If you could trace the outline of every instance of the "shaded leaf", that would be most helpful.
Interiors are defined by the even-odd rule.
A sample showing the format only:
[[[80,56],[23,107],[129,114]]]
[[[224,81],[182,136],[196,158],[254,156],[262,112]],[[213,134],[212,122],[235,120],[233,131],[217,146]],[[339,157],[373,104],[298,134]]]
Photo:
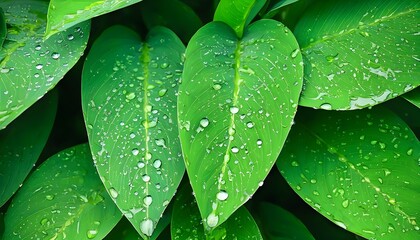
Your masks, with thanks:
[[[377,107],[371,110],[362,110],[350,112],[338,112],[312,111],[303,108],[299,112],[296,122],[282,151],[277,164],[282,174],[299,196],[320,213],[338,225],[346,229],[369,239],[394,239],[398,238],[415,239],[419,236],[419,227],[416,222],[420,215],[417,201],[420,197],[420,184],[417,180],[420,176],[418,161],[420,157],[420,143],[404,122],[386,108]]]
[[[404,98],[408,101],[414,105],[418,108],[420,108],[420,89],[418,86],[417,88],[403,95]]]
[[[90,26],[88,22],[79,25],[65,32],[60,33],[46,41],[42,41],[43,33],[45,30],[47,7],[48,2],[33,0],[6,0],[0,2],[0,7],[4,10],[6,21],[9,27],[6,39],[0,52],[0,80],[2,83],[0,86],[0,129],[4,128],[30,106],[56,85],[66,72],[70,70],[81,56],[86,46],[89,34]]]
[[[203,25],[201,20],[196,14],[189,6],[182,2],[177,0],[154,0],[152,1],[146,1],[142,2],[141,7],[141,11],[143,19],[147,27],[150,29],[153,27],[158,25],[167,27],[174,31],[184,42],[188,42],[194,33]]]
[[[0,207],[12,196],[22,183],[33,167],[38,159],[47,141],[54,122],[57,106],[57,92],[53,92],[34,105],[18,118],[6,129],[0,131]]]
[[[251,20],[259,11],[265,4],[266,0],[221,0],[218,5],[214,17],[214,21],[221,21],[225,23],[231,27],[235,31],[236,35],[240,38],[243,36],[244,28]]]
[[[156,225],[175,192],[184,173],[184,167],[176,122],[176,93],[182,69],[182,57],[185,47],[171,30],[161,27],[152,29],[143,43],[136,33],[123,26],[115,26],[106,30],[95,42],[85,62],[82,79],[82,105],[90,144],[97,168],[103,182],[116,204],[137,230],[145,238],[151,236]]]
[[[122,216],[106,192],[93,165],[88,145],[84,144],[69,148],[51,157],[38,168],[28,179],[13,199],[5,215],[5,228],[4,239],[45,239],[102,239],[117,223]]]
[[[342,110],[363,108],[375,105],[402,94],[420,85],[420,72],[417,65],[420,58],[417,32],[420,6],[420,2],[409,0],[395,1],[391,0],[353,1],[331,1],[314,4],[304,15],[297,25],[294,32],[302,49],[305,63],[305,80],[300,105],[324,109],[337,109]]]
[[[301,58],[296,41],[287,28],[273,20],[261,20],[251,25],[246,31],[242,40],[238,39],[230,27],[220,22],[212,22],[202,28],[193,36],[186,50],[186,60],[178,100],[178,114],[181,144],[188,175],[196,196],[201,215],[209,227],[216,227],[226,220],[231,214],[251,197],[271,169],[289,132],[296,109],[302,82],[302,71]]]
[[[173,240],[214,239],[214,240],[223,239],[263,239],[256,223],[251,215],[245,207],[241,207],[224,223],[210,232],[205,232],[201,220],[200,213],[190,187],[185,185],[178,193],[175,200],[173,210],[171,224],[171,235]]]
[[[139,2],[142,0],[80,0],[76,1],[60,0],[51,0],[49,5],[48,12],[48,21],[47,26],[45,32],[45,37],[48,38],[57,33],[65,30],[72,27],[77,24],[95,17],[120,9],[131,5]]]
[[[3,44],[6,37],[7,31],[6,22],[3,10],[0,6],[0,51],[2,48]]]
[[[282,8],[298,1],[300,0],[277,0],[277,2],[273,4],[264,16],[264,18],[271,18],[279,12],[281,8]]]
[[[258,211],[259,219],[261,222],[260,226],[267,240],[282,240],[289,239],[304,240],[306,239],[315,240],[315,239],[305,226],[299,219],[289,212],[278,206],[271,203],[263,202],[258,206]]]

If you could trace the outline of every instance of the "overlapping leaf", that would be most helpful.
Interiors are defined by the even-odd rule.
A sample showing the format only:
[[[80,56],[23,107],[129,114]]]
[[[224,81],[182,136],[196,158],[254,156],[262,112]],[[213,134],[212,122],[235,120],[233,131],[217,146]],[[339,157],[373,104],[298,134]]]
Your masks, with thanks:
[[[403,96],[406,100],[410,102],[418,108],[420,108],[420,89],[418,86],[417,88],[413,90],[408,93],[403,95]]]
[[[122,26],[114,26],[105,31],[94,44],[84,66],[82,84],[82,96],[83,110],[88,132],[89,141],[98,171],[108,191],[120,209],[144,238],[151,236],[161,215],[173,196],[184,172],[184,167],[178,135],[176,112],[176,94],[182,69],[182,58],[185,48],[179,38],[168,29],[161,27],[153,28],[143,43],[136,33]]]
[[[87,143],[67,149],[51,157],[36,170],[28,179],[13,199],[11,204],[5,216],[5,225],[4,240],[15,239],[102,239],[117,223],[121,219],[121,214],[106,192],[92,163],[92,159]]]
[[[262,20],[251,25],[240,41],[236,36],[235,32],[225,24],[220,22],[213,22],[205,26],[194,35],[187,48],[185,65],[178,100],[178,116],[181,142],[185,163],[201,214],[208,228],[216,227],[222,223],[237,209],[252,196],[271,169],[289,132],[296,109],[302,83],[302,60],[296,40],[286,27],[273,20]]]
[[[58,32],[63,31],[77,24],[95,17],[123,8],[136,3],[140,2],[142,0],[80,0],[76,1],[60,0],[51,0],[49,5],[48,14],[48,20],[47,27],[45,31],[45,36],[48,38],[54,34]]]
[[[420,16],[420,2],[409,0],[395,1],[391,0],[353,1],[339,0],[341,1],[330,0],[317,3],[306,12],[296,27],[294,32],[302,49],[305,63],[305,75],[304,88],[300,102],[301,105],[315,108],[328,109],[358,109],[375,105],[402,94],[420,85],[420,72],[418,67],[420,47],[418,43],[418,20]]]
[[[244,206],[240,208],[224,223],[210,232],[205,232],[201,222],[200,213],[190,187],[183,187],[178,194],[174,203],[171,224],[171,235],[173,240],[213,239],[215,240],[222,239],[239,239],[244,240],[248,239],[259,240],[263,239],[257,225],[252,216]]]
[[[4,17],[4,13],[1,7],[0,8],[0,51],[2,48],[2,46],[6,37],[7,32],[5,16]]]
[[[57,96],[55,92],[52,92],[53,95],[47,96],[36,104],[23,114],[6,129],[0,131],[0,206],[2,206],[14,193],[22,183],[38,159],[46,143],[54,122],[57,105]]]
[[[0,129],[4,128],[12,121],[47,92],[54,87],[67,71],[69,71],[81,56],[86,46],[90,28],[90,24],[87,22],[76,26],[51,38],[46,41],[42,40],[46,24],[47,2],[39,0],[5,0],[0,2],[0,7],[3,9],[8,26],[6,39],[0,52],[0,80],[2,84],[0,86]]]
[[[297,193],[316,210],[338,225],[357,234],[369,239],[417,239],[420,235],[418,221],[420,214],[418,203],[420,196],[420,168],[418,164],[420,157],[420,143],[404,122],[391,112],[384,108],[376,107],[371,110],[363,110],[348,112],[333,112],[301,110],[299,115],[279,158],[277,164],[282,174]]]

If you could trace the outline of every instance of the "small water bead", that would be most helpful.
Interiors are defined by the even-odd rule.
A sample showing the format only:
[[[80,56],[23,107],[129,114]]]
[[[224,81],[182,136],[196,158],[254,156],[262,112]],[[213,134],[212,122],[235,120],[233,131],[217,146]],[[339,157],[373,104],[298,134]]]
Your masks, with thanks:
[[[135,138],[135,133],[130,133],[129,137],[132,139]]]
[[[215,90],[219,90],[223,87],[219,84],[215,84],[214,86],[213,84],[213,89]]]
[[[254,123],[253,122],[249,122],[245,125],[249,128],[253,128],[254,127]]]
[[[166,147],[165,143],[166,145],[166,143],[164,139],[163,138],[161,139],[156,139],[155,142],[156,145],[162,147]]]
[[[46,199],[51,201],[52,200],[54,199],[54,195],[46,195],[45,199],[46,197]]]
[[[74,39],[74,35],[70,34],[67,36],[68,41],[69,40],[70,41]]]
[[[232,147],[231,149],[232,153],[238,153],[239,152],[239,148],[235,147]]]
[[[145,163],[141,161],[137,163],[138,168],[142,169],[143,168],[145,167]]]
[[[332,109],[332,105],[328,103],[322,103],[324,104],[320,105],[320,108],[326,110],[331,110]]]
[[[136,156],[139,154],[139,150],[137,148],[133,148],[135,149],[132,149],[132,153],[135,157]]]
[[[151,178],[150,177],[149,175],[145,174],[142,176],[142,180],[145,182],[149,182]]]
[[[39,70],[43,68],[43,64],[38,64],[34,67],[37,67],[35,68]]]
[[[35,78],[39,78],[40,74],[39,73],[35,73],[34,76]]]
[[[140,229],[142,233],[150,237],[153,233],[154,229],[154,224],[152,220],[150,219],[147,219],[143,220],[140,224]]]
[[[213,213],[209,214],[209,215],[206,220],[208,226],[212,228],[216,226],[218,223],[219,217]]]
[[[39,49],[40,51],[42,47],[41,46],[41,45],[36,45],[35,48],[35,50],[39,51]]]
[[[148,195],[144,197],[143,201],[146,206],[150,206],[151,205],[153,200],[152,196]]]
[[[206,128],[209,124],[209,120],[206,118],[202,118],[200,121],[200,126],[204,128]]]
[[[161,89],[162,90],[159,90],[158,94],[161,98],[162,97],[167,93],[167,89]]]
[[[152,158],[152,154],[149,152],[147,152],[145,156],[146,161],[147,160],[150,160]]]
[[[230,112],[233,114],[235,114],[239,112],[239,108],[235,106],[234,106],[230,108]]]
[[[126,94],[126,98],[127,100],[131,100],[135,98],[136,96],[134,92],[133,92]]]
[[[297,50],[296,48],[293,52],[292,50],[291,56],[292,58],[296,58],[300,50],[299,47]]]
[[[160,168],[162,164],[161,160],[158,159],[153,162],[153,166],[156,168]]]
[[[216,196],[218,200],[223,201],[227,199],[228,197],[228,193],[226,191],[220,190],[222,191],[218,192]]]
[[[109,192],[112,198],[114,198],[114,199],[118,197],[119,193],[115,190],[116,189],[111,187],[109,190]]]
[[[263,143],[264,142],[260,139],[257,140],[257,144],[260,148],[261,147]]]
[[[53,52],[51,56],[52,58],[56,60],[60,57],[60,53],[54,52]]]
[[[92,239],[96,237],[98,233],[98,230],[88,230],[87,233],[87,237],[88,239]]]

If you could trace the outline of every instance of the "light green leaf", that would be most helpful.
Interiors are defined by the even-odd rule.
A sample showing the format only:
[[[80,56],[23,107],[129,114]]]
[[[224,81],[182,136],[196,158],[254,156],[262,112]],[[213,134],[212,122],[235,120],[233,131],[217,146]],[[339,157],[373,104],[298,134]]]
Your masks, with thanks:
[[[186,50],[186,60],[178,100],[178,121],[184,158],[189,178],[196,196],[201,215],[209,228],[219,226],[237,209],[250,198],[270,171],[281,149],[292,124],[302,84],[302,60],[296,40],[286,27],[273,20],[261,20],[251,25],[245,32],[243,39],[239,40],[231,28],[222,22],[212,22],[202,28],[193,36]]]
[[[267,240],[284,240],[288,239],[305,240],[315,240],[315,239],[305,226],[299,219],[289,212],[280,207],[270,203],[262,202],[258,207],[258,211],[259,219],[261,222],[260,226]]]
[[[264,18],[271,18],[277,14],[280,10],[282,8],[298,1],[299,0],[277,0],[277,2],[271,6],[271,7],[264,16]]]
[[[51,38],[46,41],[42,41],[43,33],[45,30],[47,7],[48,2],[33,0],[6,0],[0,2],[0,7],[4,10],[6,21],[9,26],[7,36],[0,53],[0,103],[0,129],[4,128],[18,116],[57,84],[60,79],[71,69],[81,56],[86,46],[89,34],[90,24],[87,22],[74,27]]]
[[[13,199],[5,215],[5,227],[4,240],[15,239],[101,239],[117,224],[121,217],[120,213],[105,190],[93,165],[88,145],[84,144],[69,148],[51,157],[38,168],[28,179]]]
[[[250,22],[249,18],[255,17],[258,12],[265,4],[266,0],[221,0],[218,5],[214,17],[214,21],[221,21],[229,25],[236,33],[240,39],[243,35],[244,29],[249,22]]]
[[[300,109],[297,117],[296,124],[293,128],[278,160],[277,165],[283,175],[297,194],[316,210],[341,227],[369,239],[417,239],[420,235],[420,229],[416,221],[420,218],[420,211],[418,203],[420,196],[420,168],[418,164],[420,157],[420,143],[413,133],[404,122],[386,108],[376,107],[371,110],[363,110],[347,112],[331,112]]]
[[[146,1],[142,2],[141,7],[141,11],[144,22],[149,29],[155,26],[164,26],[169,28],[175,32],[184,42],[188,42],[192,36],[203,24],[200,18],[196,14],[189,6],[182,2],[178,0],[156,0],[152,1]]]
[[[7,31],[6,22],[3,10],[0,6],[0,51],[2,48],[3,44],[6,37]]]
[[[12,196],[22,183],[38,159],[47,141],[54,122],[57,106],[57,93],[53,91],[50,95],[41,100],[18,118],[6,129],[0,131],[0,207]]]
[[[57,33],[65,30],[77,24],[95,17],[120,9],[131,5],[139,2],[142,0],[79,0],[75,1],[63,0],[51,0],[49,5],[48,12],[48,20],[47,27],[45,31],[45,37],[48,38]]]
[[[315,4],[304,15],[296,27],[294,32],[302,49],[305,63],[305,80],[300,105],[329,110],[333,109],[342,110],[363,108],[375,105],[402,94],[420,85],[420,72],[418,67],[420,48],[418,43],[418,20],[420,16],[420,1],[406,0],[397,1],[391,0],[372,0],[340,1],[330,0]]]
[[[418,108],[420,108],[420,89],[418,86],[417,88],[413,90],[408,93],[404,94],[403,97],[408,101],[414,105]]]
[[[161,27],[152,29],[143,43],[136,33],[123,26],[114,26],[105,31],[94,44],[84,66],[82,81],[82,96],[83,110],[88,132],[89,141],[98,171],[106,188],[120,209],[144,238],[151,236],[162,214],[176,191],[185,169],[182,157],[176,122],[176,94],[182,69],[182,58],[185,48],[177,36],[171,30]]]
[[[257,225],[252,216],[245,207],[241,207],[224,223],[210,232],[205,232],[201,222],[200,213],[190,187],[183,187],[177,194],[173,209],[171,224],[171,235],[173,240],[183,240],[206,239],[210,240],[229,239],[239,239],[243,240],[248,239],[263,239]]]

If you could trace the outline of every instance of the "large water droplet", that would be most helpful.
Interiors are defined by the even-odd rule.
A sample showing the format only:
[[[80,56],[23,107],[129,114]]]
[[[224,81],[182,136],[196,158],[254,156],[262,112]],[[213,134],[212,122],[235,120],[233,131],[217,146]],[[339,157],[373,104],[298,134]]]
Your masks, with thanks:
[[[140,224],[140,228],[141,232],[147,236],[149,236],[149,237],[153,234],[154,228],[154,224],[152,220],[150,219],[147,219],[143,220]]]
[[[332,105],[328,103],[322,103],[324,104],[320,105],[320,108],[326,110],[331,110],[332,109]]]
[[[261,147],[263,143],[264,142],[260,139],[258,139],[257,142],[257,146]]]
[[[254,127],[254,123],[253,122],[249,122],[245,125],[249,128],[253,128]]]
[[[152,197],[153,196],[148,195],[144,197],[143,201],[146,206],[150,206],[151,205],[153,200]]]
[[[207,225],[212,228],[216,226],[218,223],[219,217],[213,213],[209,214],[206,220],[207,220]]]
[[[232,147],[231,149],[232,153],[238,153],[239,152],[239,148],[235,147]]]
[[[113,188],[111,187],[109,190],[109,192],[112,198],[114,198],[114,199],[118,197],[119,193]]]
[[[209,120],[206,118],[202,118],[200,121],[200,126],[204,128],[208,126],[209,124]]]
[[[142,177],[142,180],[145,182],[149,182],[150,180],[150,176],[146,174],[145,173]]]
[[[51,56],[52,58],[56,60],[60,57],[60,53],[54,52],[53,52]]]
[[[162,147],[166,147],[165,143],[166,143],[164,139],[163,138],[161,139],[156,139],[155,142],[156,145]]]
[[[35,68],[39,70],[43,68],[43,64],[38,64],[34,67],[37,67]]]
[[[145,163],[141,161],[140,160],[137,164],[138,168],[140,168],[140,169],[145,167]]]
[[[347,199],[343,201],[342,204],[343,207],[346,208],[349,206],[349,199],[348,201]]]
[[[218,192],[216,196],[218,200],[223,201],[227,199],[228,197],[228,193],[226,191],[222,190]]]
[[[291,56],[292,58],[296,58],[300,50],[299,47],[297,50],[296,48],[293,52],[292,50]]]
[[[87,234],[88,239],[92,239],[96,237],[98,233],[98,231],[96,230],[89,230],[88,229]]]
[[[235,106],[233,106],[230,108],[230,112],[233,114],[235,114],[239,112],[239,108]]]
[[[153,166],[156,168],[160,168],[162,164],[161,160],[158,159],[153,162]]]
[[[134,92],[132,92],[127,94],[126,93],[126,98],[127,100],[131,100],[135,98],[135,96],[136,96]]]
[[[139,150],[137,148],[133,148],[135,149],[132,149],[132,153],[135,157],[136,156],[139,154]]]

